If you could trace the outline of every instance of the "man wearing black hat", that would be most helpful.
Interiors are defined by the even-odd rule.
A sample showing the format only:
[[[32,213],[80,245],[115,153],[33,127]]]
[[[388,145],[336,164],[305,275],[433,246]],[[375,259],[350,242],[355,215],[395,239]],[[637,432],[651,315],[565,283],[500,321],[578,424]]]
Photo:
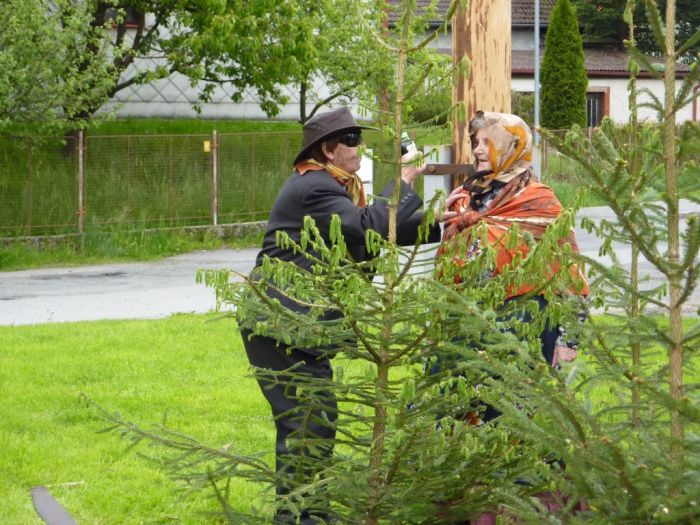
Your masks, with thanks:
[[[279,193],[272,208],[262,246],[257,258],[257,266],[261,265],[265,256],[291,262],[305,269],[310,269],[313,262],[302,254],[276,244],[276,231],[283,231],[299,243],[305,216],[312,217],[326,242],[330,244],[329,227],[333,213],[339,215],[343,234],[349,253],[356,262],[371,259],[365,244],[365,233],[369,228],[386,237],[388,233],[389,211],[385,199],[377,199],[371,204],[367,204],[362,183],[357,173],[360,167],[361,130],[366,127],[358,124],[345,106],[313,117],[304,126],[304,146],[294,162],[295,169]],[[287,439],[307,435],[333,442],[335,435],[334,421],[337,416],[336,396],[330,391],[318,394],[328,423],[316,423],[314,418],[305,418],[303,426],[295,412],[303,409],[299,400],[286,394],[290,387],[259,380],[260,387],[271,407],[276,427],[276,466],[279,480],[277,487],[278,496],[289,492],[282,478],[293,473],[294,455],[303,452],[289,449]],[[328,354],[318,348],[294,349],[274,339],[252,334],[251,330],[241,329],[243,340],[250,363],[257,368],[279,371],[295,366],[296,373],[307,373],[317,378],[332,379],[332,369]],[[422,168],[409,166],[402,169],[401,193],[397,208],[397,238],[401,244],[412,244],[416,240],[422,216],[422,201],[412,188],[412,184],[422,172]],[[285,306],[297,312],[306,312],[305,307],[284,296],[268,291]],[[295,517],[286,512],[278,510],[274,523],[295,523]],[[319,523],[309,510],[302,510],[299,517],[302,524]],[[433,225],[427,242],[437,242],[440,238],[440,227]],[[380,194],[388,200],[394,190],[392,181]],[[331,445],[321,452],[330,456],[333,450]]]

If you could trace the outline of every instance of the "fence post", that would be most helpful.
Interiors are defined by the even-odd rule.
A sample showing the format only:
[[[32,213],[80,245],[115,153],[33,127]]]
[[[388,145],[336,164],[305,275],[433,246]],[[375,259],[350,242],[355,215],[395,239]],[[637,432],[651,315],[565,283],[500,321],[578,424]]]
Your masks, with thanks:
[[[84,217],[85,213],[84,202],[84,193],[85,189],[84,180],[84,156],[85,152],[84,141],[84,131],[79,129],[77,138],[78,142],[77,146],[78,152],[78,229],[81,236],[84,234]]]
[[[27,234],[31,236],[32,232],[33,216],[33,139],[29,139],[28,144],[28,154],[27,158],[28,170],[28,177],[27,196],[28,200],[27,213]]]
[[[168,149],[168,187],[167,200],[169,220],[169,226],[173,227],[174,193],[173,168],[173,136],[169,134]]]
[[[542,180],[544,180],[544,176],[548,173],[549,163],[549,148],[548,139],[544,139],[541,144],[540,149],[541,153],[541,157],[539,160],[541,168]]]
[[[217,130],[213,130],[212,135],[212,198],[211,205],[212,221],[214,226],[218,226],[219,194],[218,150],[218,135]]]
[[[255,207],[256,199],[256,182],[255,184],[256,176],[256,171],[257,167],[256,158],[256,140],[257,134],[253,133],[251,139],[251,172],[252,176],[247,178],[250,182],[251,198],[250,202],[251,208],[251,220],[257,219],[256,205]]]

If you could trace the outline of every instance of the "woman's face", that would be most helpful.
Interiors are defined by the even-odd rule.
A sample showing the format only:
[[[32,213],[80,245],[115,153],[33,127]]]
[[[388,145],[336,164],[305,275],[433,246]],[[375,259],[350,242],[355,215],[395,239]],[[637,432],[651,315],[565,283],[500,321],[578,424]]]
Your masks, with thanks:
[[[329,161],[333,164],[349,173],[356,173],[360,168],[361,157],[359,151],[359,146],[351,147],[339,142],[335,148],[330,152],[324,143],[323,146],[323,151]]]
[[[477,172],[492,170],[491,162],[489,156],[488,137],[485,128],[480,128],[473,137],[475,142],[472,146],[475,159],[476,168]]]

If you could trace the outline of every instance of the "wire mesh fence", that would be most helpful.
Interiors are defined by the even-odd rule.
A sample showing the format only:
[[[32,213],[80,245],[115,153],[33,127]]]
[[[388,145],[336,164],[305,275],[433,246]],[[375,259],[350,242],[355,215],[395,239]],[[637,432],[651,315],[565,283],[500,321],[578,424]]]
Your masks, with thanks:
[[[87,137],[85,141],[84,164],[84,207],[82,211],[86,225],[99,227],[111,223],[151,226],[176,226],[208,223],[211,216],[210,198],[212,190],[212,153],[204,151],[202,144],[211,138],[207,135],[170,135],[166,136],[105,136]]]
[[[134,229],[191,226],[266,220],[277,193],[292,170],[292,161],[301,148],[302,136],[297,132],[254,132],[213,134],[183,135],[154,135],[70,136],[58,138],[20,139],[0,137],[0,237],[84,233],[120,228]],[[375,170],[375,184],[383,184],[391,176],[386,167],[379,164]],[[368,146],[377,149],[383,147],[380,133],[370,132],[365,136]]]
[[[76,136],[63,138],[20,139],[0,138],[0,236],[15,236],[81,233],[113,227],[153,228],[201,225],[265,219],[277,192],[291,171],[291,161],[301,145],[300,133],[260,133],[216,134],[209,135]]]
[[[193,226],[265,220],[279,190],[292,170],[292,161],[301,148],[302,136],[297,132],[252,132],[219,134],[215,131],[211,134],[181,135],[154,135],[70,136],[58,138],[20,139],[0,137],[0,237],[85,233],[115,229],[138,229]],[[365,132],[365,141],[379,158],[391,157],[391,142],[383,139],[380,132]],[[374,162],[374,189],[379,191],[391,177],[394,169],[390,163]],[[544,144],[544,169],[554,158],[545,154],[550,149]]]
[[[44,139],[40,144],[30,141],[7,139],[0,139],[0,234],[13,235],[30,235],[39,232],[63,231],[69,225],[78,226],[78,197],[77,188],[78,156],[68,153],[76,149],[75,139]]]

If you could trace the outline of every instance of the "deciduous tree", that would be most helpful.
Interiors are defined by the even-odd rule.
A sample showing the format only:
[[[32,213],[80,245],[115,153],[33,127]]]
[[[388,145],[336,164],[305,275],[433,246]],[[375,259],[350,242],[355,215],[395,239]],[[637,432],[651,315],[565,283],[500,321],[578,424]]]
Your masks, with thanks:
[[[81,116],[104,103],[108,98],[111,88],[107,67],[106,27],[94,23],[92,15],[69,1],[59,0],[48,3],[43,0],[9,0],[0,11],[0,132],[12,128],[16,133],[22,126],[49,132],[62,127],[69,121],[74,126],[85,124]],[[91,52],[76,52],[77,43]]]
[[[258,0],[254,2],[203,0],[105,0],[10,0],[0,15],[3,31],[0,35],[0,116],[2,120],[31,124],[62,123],[74,128],[89,120],[109,98],[132,85],[149,83],[177,72],[185,75],[200,88],[201,101],[207,101],[216,87],[224,84],[231,88],[233,101],[240,101],[246,92],[252,92],[267,115],[275,115],[289,99],[284,85],[297,85],[306,101],[313,99],[319,106],[328,101],[312,91],[313,80],[324,77],[331,89],[330,99],[367,93],[368,75],[368,67],[378,73],[385,61],[369,55],[378,48],[367,45],[357,18],[379,13],[378,2],[340,3],[323,0]],[[299,119],[309,118],[304,107]]]
[[[627,4],[627,0],[573,0],[584,40],[588,42],[614,42],[621,50],[624,46],[624,41],[629,35],[628,26],[624,19],[624,14]],[[675,44],[677,48],[683,43],[688,41],[700,29],[700,3],[694,0],[676,0]],[[651,54],[658,54],[658,50],[650,23],[643,2],[635,2],[635,7],[633,13],[633,22],[636,27],[635,38],[638,48],[643,52]],[[679,60],[690,64],[700,50],[700,42],[691,43],[692,44],[679,55]],[[665,10],[666,0],[659,0],[658,7],[663,16]]]

